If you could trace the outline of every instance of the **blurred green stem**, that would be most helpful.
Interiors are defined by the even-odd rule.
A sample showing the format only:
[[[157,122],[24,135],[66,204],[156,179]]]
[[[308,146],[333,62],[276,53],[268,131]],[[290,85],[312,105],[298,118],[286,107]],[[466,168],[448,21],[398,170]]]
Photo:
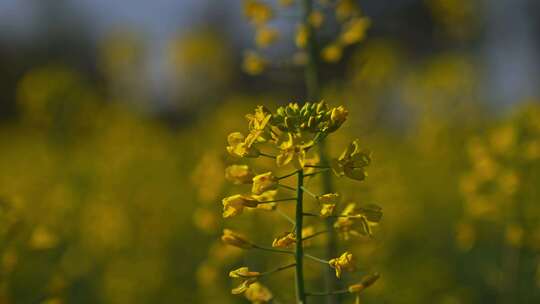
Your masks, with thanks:
[[[309,18],[313,10],[313,0],[302,0],[303,22],[306,28],[308,37],[307,48],[308,60],[305,72],[305,78],[308,100],[312,102],[318,102],[320,97],[319,70],[318,47],[314,27],[309,23]],[[329,231],[326,252],[327,257],[337,256],[337,236],[333,228],[335,218],[326,218],[326,229]],[[326,290],[335,290],[340,287],[337,280],[330,269],[327,269],[324,274]],[[322,172],[323,193],[332,193],[334,188],[331,178],[330,171]],[[328,160],[325,139],[318,142],[321,161],[323,165],[328,165]],[[339,296],[330,293],[327,298],[327,303],[331,304],[335,304],[339,303]]]

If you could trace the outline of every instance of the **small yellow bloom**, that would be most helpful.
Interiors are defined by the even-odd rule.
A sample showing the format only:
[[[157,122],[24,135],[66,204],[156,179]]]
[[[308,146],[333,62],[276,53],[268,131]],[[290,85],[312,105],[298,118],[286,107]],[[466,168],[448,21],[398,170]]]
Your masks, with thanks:
[[[340,257],[331,259],[329,262],[330,267],[335,268],[336,276],[338,278],[340,278],[343,270],[352,271],[354,270],[353,258],[352,254],[348,252],[344,252]]]
[[[242,65],[242,67],[243,71],[248,74],[253,76],[261,74],[264,70],[266,65],[266,62],[260,55],[253,51],[249,51],[244,54]]]
[[[296,34],[295,37],[295,43],[298,48],[302,49],[306,47],[308,39],[308,30],[305,25],[299,25],[297,28]]]
[[[267,191],[277,189],[279,180],[272,172],[267,172],[262,174],[256,175],[253,179],[252,193],[254,194],[258,194],[259,195]]]
[[[346,45],[354,44],[360,42],[365,39],[367,30],[371,23],[369,18],[365,17],[359,18],[354,18],[344,25],[343,31],[340,37],[341,42]]]
[[[286,165],[292,161],[295,168],[300,169],[304,167],[305,161],[306,153],[305,149],[313,144],[312,143],[306,144],[308,145],[303,144],[299,145],[294,143],[293,136],[288,132],[288,140],[284,142],[280,145],[280,152],[276,158],[276,162],[277,166],[281,167]]]
[[[249,278],[258,277],[261,275],[260,272],[251,271],[250,272],[248,267],[241,267],[239,268],[229,272],[229,277],[234,278]]]
[[[339,194],[337,193],[329,193],[318,196],[317,198],[320,204],[328,204],[335,203],[339,197]]]
[[[358,15],[360,14],[357,4],[352,0],[340,0],[337,5],[335,11],[336,17],[339,21],[343,21],[351,17]]]
[[[255,42],[257,46],[261,48],[265,48],[276,42],[279,38],[279,32],[275,29],[274,29],[267,27],[261,27],[257,29],[255,36]]]
[[[320,212],[320,216],[323,218],[326,218],[333,215],[336,205],[334,204],[322,204]]]
[[[226,218],[232,217],[241,214],[243,211],[244,207],[256,208],[259,202],[254,198],[250,196],[246,195],[237,194],[237,195],[230,196],[223,199],[222,202],[224,210],[223,213],[223,217]]]
[[[235,288],[231,290],[231,293],[237,295],[242,293],[248,290],[249,286],[256,282],[257,279],[255,278],[250,278],[248,279],[243,281],[240,285]]]
[[[309,17],[309,22],[312,27],[316,29],[320,28],[322,25],[324,21],[324,15],[319,11],[315,11],[311,13]]]
[[[243,236],[229,229],[224,229],[223,232],[223,236],[222,234],[221,239],[225,244],[244,249],[250,249],[254,247],[254,245]]]
[[[332,132],[338,129],[346,120],[348,115],[348,111],[342,106],[332,108],[330,118],[329,131]]]
[[[341,45],[337,43],[331,43],[322,49],[321,54],[323,60],[330,63],[334,63],[339,61],[342,57],[342,55],[343,49]]]
[[[361,278],[360,282],[356,284],[350,285],[348,288],[349,293],[358,293],[362,291],[372,285],[380,278],[380,274],[376,273],[374,273],[365,276]]]
[[[225,171],[225,178],[229,181],[235,184],[251,184],[253,179],[254,175],[253,171],[246,165],[232,165],[228,167],[227,167]]]
[[[371,161],[371,156],[368,151],[360,150],[358,140],[354,140],[347,148],[338,159],[334,159],[331,164],[332,169],[337,176],[346,176],[352,179],[359,180],[364,180],[368,174],[365,171],[365,167],[369,165]]]
[[[246,144],[250,146],[256,142],[264,142],[270,135],[264,133],[268,133],[267,126],[272,116],[269,110],[264,107],[260,105],[256,107],[254,114],[247,114],[246,119],[248,120],[248,124],[250,132],[246,140]]]
[[[272,247],[279,248],[288,248],[293,244],[296,242],[296,236],[292,233],[287,233],[282,236],[274,239],[273,244],[272,242]]]
[[[244,14],[248,19],[249,21],[258,26],[263,25],[273,18],[273,13],[272,9],[268,5],[261,1],[255,0],[244,0],[243,5]]]
[[[251,139],[250,137],[246,138],[242,133],[238,132],[234,132],[229,135],[227,139],[228,143],[227,150],[229,153],[231,155],[238,158],[249,157],[258,157],[260,154],[259,150],[247,144],[246,141]]]
[[[249,285],[248,289],[245,291],[245,295],[246,299],[255,304],[261,304],[270,302],[272,300],[273,296],[269,289],[264,286],[258,282],[254,282],[254,283]]]

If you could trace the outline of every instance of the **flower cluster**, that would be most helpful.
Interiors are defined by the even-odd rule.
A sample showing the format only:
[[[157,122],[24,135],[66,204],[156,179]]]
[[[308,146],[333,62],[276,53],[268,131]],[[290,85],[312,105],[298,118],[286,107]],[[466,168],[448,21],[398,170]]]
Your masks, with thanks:
[[[304,225],[303,218],[308,217],[324,219],[331,217],[335,219],[334,229],[346,240],[353,236],[372,236],[372,228],[379,223],[382,215],[380,207],[373,205],[358,205],[354,203],[348,203],[341,212],[337,213],[341,195],[337,193],[315,194],[303,185],[304,179],[332,171],[336,177],[347,177],[353,180],[362,181],[367,177],[366,169],[371,161],[370,151],[360,148],[359,140],[354,140],[339,157],[328,163],[317,163],[316,145],[341,127],[347,118],[348,112],[344,107],[329,107],[324,101],[316,103],[306,103],[302,105],[293,103],[280,107],[273,113],[263,106],[256,107],[254,113],[246,115],[248,126],[247,132],[233,132],[228,137],[227,151],[233,159],[247,161],[257,158],[270,159],[279,171],[290,167],[292,172],[279,176],[272,171],[264,171],[259,173],[247,164],[233,164],[225,169],[225,178],[234,184],[250,186],[250,192],[231,195],[222,200],[224,218],[231,218],[240,215],[246,210],[259,210],[274,211],[292,224],[292,230],[279,233],[269,246],[258,245],[240,234],[228,229],[224,230],[222,240],[225,244],[246,250],[259,250],[295,256],[294,262],[270,271],[262,272],[254,271],[244,266],[230,272],[230,277],[242,280],[241,284],[232,290],[232,294],[244,294],[247,299],[255,303],[262,303],[270,301],[274,295],[260,282],[265,276],[290,268],[296,268],[298,303],[311,293],[305,292],[302,271],[304,258],[311,259],[334,269],[337,279],[342,278],[345,271],[351,272],[355,270],[355,261],[352,253],[346,252],[339,256],[326,260],[303,252],[310,239],[329,232],[324,230],[316,232],[313,227]],[[374,278],[341,291],[330,291],[329,294],[342,293],[357,293],[373,283]],[[303,211],[309,207],[304,201],[304,194],[311,197],[319,211],[314,213]],[[296,202],[296,210],[294,216],[287,215],[281,204],[287,202]],[[288,184],[293,176],[298,177],[295,187]]]
[[[293,56],[296,62],[301,64],[305,63],[306,53],[305,55],[310,33],[314,35],[310,28],[317,30],[327,27],[338,25],[339,34],[320,50],[320,58],[329,63],[338,62],[342,57],[345,48],[358,43],[364,40],[371,23],[369,18],[362,15],[361,11],[356,2],[352,0],[339,0],[335,1],[321,1],[313,2],[314,6],[305,23],[296,25],[294,41],[298,52]],[[296,6],[300,5],[299,1],[291,0],[279,0],[276,7],[272,7],[267,1],[257,0],[243,0],[243,15],[255,29],[254,42],[257,50],[250,50],[245,53],[243,64],[244,71],[251,75],[257,75],[263,72],[269,61],[263,56],[263,52],[270,46],[280,40],[280,32],[269,24],[279,15],[275,13],[278,7],[283,10],[292,11],[296,10]]]
[[[540,110],[536,107],[528,107],[514,118],[499,125],[492,130],[484,138],[474,138],[470,141],[468,149],[469,155],[472,165],[471,171],[461,178],[461,191],[465,200],[465,216],[463,220],[458,226],[458,246],[463,249],[469,249],[474,245],[476,232],[472,223],[478,221],[488,221],[493,224],[501,225],[506,243],[519,248],[522,244],[526,233],[525,227],[536,227],[537,218],[529,218],[525,212],[531,208],[523,198],[536,188],[533,181],[534,172],[540,161]]]

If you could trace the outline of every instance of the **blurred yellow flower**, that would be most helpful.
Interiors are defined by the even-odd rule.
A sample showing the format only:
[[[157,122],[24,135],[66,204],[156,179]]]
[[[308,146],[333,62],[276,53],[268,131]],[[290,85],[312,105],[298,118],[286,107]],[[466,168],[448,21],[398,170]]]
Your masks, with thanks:
[[[225,169],[225,177],[226,179],[234,184],[251,184],[254,176],[254,173],[248,165],[231,165]]]
[[[352,271],[354,270],[353,258],[352,254],[348,252],[344,252],[340,257],[331,259],[329,262],[330,267],[334,268],[335,270],[336,276],[337,278],[341,278],[341,273],[342,275],[343,270]]]
[[[362,291],[372,285],[380,278],[380,274],[376,273],[372,273],[374,274],[369,274],[362,277],[359,283],[353,284],[351,285],[347,288],[350,293],[358,293]]]
[[[342,22],[349,18],[360,14],[359,8],[355,2],[356,1],[350,0],[339,0],[336,6],[335,11],[336,16],[337,20]]]
[[[370,152],[365,150],[360,150],[358,140],[354,140],[347,148],[338,159],[333,159],[331,165],[332,169],[337,176],[346,176],[352,179],[359,180],[363,180],[368,176],[364,168],[370,164],[371,160]]]
[[[339,107],[332,108],[330,118],[329,130],[332,131],[337,130],[346,120],[348,116],[348,112],[343,106],[339,106]]]
[[[309,15],[308,20],[309,24],[314,28],[317,29],[321,27],[324,21],[324,15],[319,11],[314,11]]]
[[[323,48],[321,52],[321,56],[323,60],[330,63],[334,63],[339,61],[342,57],[343,48],[341,44],[337,43],[331,43]]]
[[[249,285],[248,289],[245,291],[245,295],[246,299],[252,303],[257,304],[269,303],[272,300],[273,296],[269,289],[264,286],[258,282],[254,282],[254,283]]]
[[[248,267],[241,267],[239,268],[229,272],[229,277],[234,278],[248,278],[257,277],[261,275],[260,272],[251,271],[250,272]]]
[[[237,194],[237,195],[230,196],[223,199],[222,202],[224,210],[223,211],[223,218],[229,218],[241,214],[243,211],[244,207],[256,208],[259,202],[254,198],[250,196],[246,195]]]
[[[336,205],[337,204],[322,204],[320,212],[320,216],[323,218],[326,218],[333,215]]]
[[[275,29],[264,26],[264,27],[257,28],[255,36],[255,42],[257,46],[261,48],[265,48],[271,45],[276,42],[279,38],[279,32]]]
[[[254,245],[243,236],[229,229],[224,229],[222,234],[221,239],[225,244],[244,249],[250,249],[254,247]]]
[[[354,18],[347,22],[344,26],[340,37],[340,41],[345,45],[349,45],[354,44],[360,42],[364,40],[366,36],[366,32],[370,25],[370,19],[366,17],[361,17],[357,18]]]
[[[266,61],[257,53],[253,51],[249,51],[244,54],[242,65],[242,68],[244,72],[248,74],[253,76],[261,74],[264,70],[266,66]]]
[[[274,239],[272,245],[272,247],[279,248],[288,248],[296,242],[296,236],[292,233],[288,232],[290,233],[286,233],[282,236]]]
[[[262,1],[254,0],[243,0],[243,8],[244,14],[248,19],[249,21],[258,26],[263,25],[273,18],[273,12],[270,6],[269,6]]]
[[[259,195],[267,191],[277,189],[279,180],[272,172],[268,172],[261,174],[257,175],[253,178],[252,193],[255,194]]]

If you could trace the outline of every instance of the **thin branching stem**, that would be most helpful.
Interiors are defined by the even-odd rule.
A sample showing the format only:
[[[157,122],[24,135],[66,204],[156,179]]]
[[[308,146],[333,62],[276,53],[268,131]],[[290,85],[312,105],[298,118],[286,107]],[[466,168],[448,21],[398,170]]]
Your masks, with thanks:
[[[319,262],[323,264],[329,264],[329,261],[319,258],[309,254],[304,254],[304,256],[315,261]]]
[[[289,254],[294,254],[294,252],[289,250],[276,249],[274,248],[266,247],[258,245],[253,245],[253,248],[265,251],[278,253]]]
[[[295,171],[293,172],[285,175],[277,178],[280,180],[283,179],[296,175],[298,171]]]
[[[306,177],[313,176],[314,176],[325,172],[329,170],[331,168],[325,168],[319,171],[303,175]]]
[[[320,198],[319,197],[319,196],[315,194],[306,188],[302,186],[303,191],[304,191],[311,196],[316,199]]]
[[[278,208],[277,207],[276,212],[282,216],[284,218],[293,225],[294,228],[296,225],[295,221],[291,218],[285,213]]]
[[[306,237],[302,238],[302,241],[304,241],[315,237],[323,234],[328,233],[328,230],[323,230],[325,231],[320,231]]]
[[[292,263],[287,265],[279,267],[275,269],[261,273],[260,276],[270,275],[271,274],[284,270],[291,268],[296,266],[296,263]]]
[[[280,184],[278,184],[278,186],[292,191],[297,191],[297,189],[286,185]]]
[[[292,201],[296,201],[296,197],[292,198],[288,198],[278,199],[266,201],[260,201],[257,203],[261,204],[277,202]]]

